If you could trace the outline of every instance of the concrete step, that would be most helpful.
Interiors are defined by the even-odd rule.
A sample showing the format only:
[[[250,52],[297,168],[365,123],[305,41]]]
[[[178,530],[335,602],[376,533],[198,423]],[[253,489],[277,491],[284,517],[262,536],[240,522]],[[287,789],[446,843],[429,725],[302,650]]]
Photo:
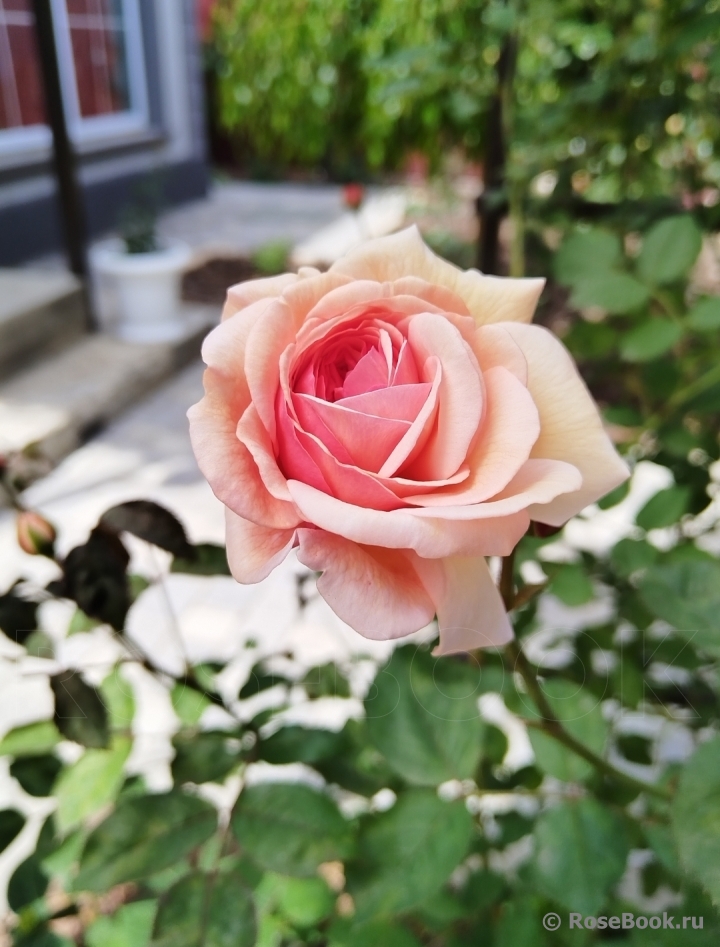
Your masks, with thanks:
[[[64,457],[102,429],[107,423],[183,366],[198,357],[202,340],[209,329],[219,321],[219,308],[210,306],[183,306],[183,316],[186,326],[185,334],[175,341],[155,344],[134,344],[101,334],[86,335],[67,348],[18,373],[0,385],[0,456],[10,457],[11,468],[17,469],[22,480],[28,482],[45,474]]]
[[[79,281],[69,272],[38,269],[0,269],[0,380],[6,378],[38,359],[59,351],[76,341],[85,331],[85,312],[83,294]]]

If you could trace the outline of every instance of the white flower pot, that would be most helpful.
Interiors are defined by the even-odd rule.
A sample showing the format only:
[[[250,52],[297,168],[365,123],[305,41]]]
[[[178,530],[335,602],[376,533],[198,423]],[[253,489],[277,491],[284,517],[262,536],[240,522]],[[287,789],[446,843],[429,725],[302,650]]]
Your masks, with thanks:
[[[189,264],[192,254],[190,248],[181,243],[168,243],[160,250],[147,253],[128,254],[120,240],[112,240],[94,247],[89,256],[94,279],[96,302],[102,327],[128,341],[149,343],[166,341],[181,337],[186,330],[180,307],[180,285],[182,272]]]

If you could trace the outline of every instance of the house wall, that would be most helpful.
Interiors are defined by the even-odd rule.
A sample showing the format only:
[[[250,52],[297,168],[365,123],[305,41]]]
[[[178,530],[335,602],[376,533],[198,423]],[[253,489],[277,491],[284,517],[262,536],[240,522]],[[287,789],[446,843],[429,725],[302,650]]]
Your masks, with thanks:
[[[208,179],[201,57],[198,39],[195,0],[140,0],[147,77],[149,125],[140,132],[104,142],[102,146],[78,146],[79,175],[85,199],[89,236],[97,236],[114,228],[123,207],[132,200],[138,184],[151,173],[159,180],[164,204],[173,205],[205,195]],[[0,265],[11,265],[62,249],[61,229],[51,159],[49,133],[37,146],[9,158],[0,154]]]

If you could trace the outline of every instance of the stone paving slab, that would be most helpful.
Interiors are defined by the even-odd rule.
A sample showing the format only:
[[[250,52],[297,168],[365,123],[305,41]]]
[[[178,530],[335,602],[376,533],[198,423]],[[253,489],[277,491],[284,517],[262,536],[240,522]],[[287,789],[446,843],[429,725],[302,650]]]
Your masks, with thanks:
[[[133,344],[101,334],[83,336],[76,344],[16,375],[0,386],[0,454],[24,450],[30,445],[49,463],[54,464],[77,447],[93,432],[105,424],[198,354],[201,340],[210,328],[220,318],[217,307],[186,307],[186,334],[172,342],[148,345]]]

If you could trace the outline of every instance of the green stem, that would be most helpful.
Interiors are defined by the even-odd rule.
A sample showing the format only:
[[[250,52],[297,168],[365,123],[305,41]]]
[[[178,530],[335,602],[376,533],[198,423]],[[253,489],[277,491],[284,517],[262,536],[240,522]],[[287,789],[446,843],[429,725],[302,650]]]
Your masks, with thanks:
[[[552,708],[540,684],[535,671],[522,650],[518,641],[514,639],[506,647],[506,653],[512,663],[512,669],[520,673],[531,697],[535,703],[541,715],[538,721],[526,721],[529,725],[539,727],[550,736],[587,761],[598,771],[613,779],[620,781],[634,788],[667,800],[671,798],[671,794],[666,789],[643,782],[616,768],[570,734],[564,727]]]

